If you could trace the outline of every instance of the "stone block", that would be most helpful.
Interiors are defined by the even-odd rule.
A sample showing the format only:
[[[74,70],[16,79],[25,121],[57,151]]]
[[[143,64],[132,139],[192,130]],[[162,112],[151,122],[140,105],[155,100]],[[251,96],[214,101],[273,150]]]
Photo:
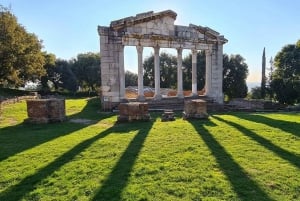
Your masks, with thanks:
[[[61,99],[49,99],[48,104],[48,117],[50,122],[59,122],[64,121],[65,117],[65,100]]]
[[[31,100],[27,100],[27,110],[28,118],[26,121],[30,123],[42,123],[57,122],[61,122],[65,120],[66,119],[65,112],[65,100],[63,99],[33,99]]]
[[[185,101],[184,106],[183,119],[195,118],[200,119],[204,119],[208,118],[207,110],[207,106],[206,101],[199,99],[193,99],[195,100]]]
[[[148,112],[148,103],[136,102],[132,102],[130,103],[120,103],[118,107],[119,111],[118,120],[118,122],[128,122],[136,120],[150,120],[150,115]]]
[[[48,116],[48,112],[47,101],[43,99],[38,99],[40,100],[27,100],[27,110],[28,120],[29,122],[40,123],[48,123],[49,121]]]

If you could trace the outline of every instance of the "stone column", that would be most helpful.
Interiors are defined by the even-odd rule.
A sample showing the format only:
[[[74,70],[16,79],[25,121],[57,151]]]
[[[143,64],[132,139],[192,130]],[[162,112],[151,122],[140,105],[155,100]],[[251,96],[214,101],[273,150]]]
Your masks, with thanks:
[[[177,51],[178,54],[177,59],[177,96],[178,98],[182,98],[184,97],[183,92],[183,87],[182,70],[182,48],[178,48]]]
[[[221,104],[223,104],[224,99],[223,88],[223,44],[220,40],[218,43],[217,56],[218,73],[218,75],[217,73],[219,82],[218,89],[218,95],[217,102]]]
[[[144,95],[143,82],[143,47],[141,46],[136,46],[138,55],[138,95],[137,99],[140,101],[146,100],[145,99]]]
[[[159,100],[163,97],[161,96],[160,91],[160,64],[159,51],[160,47],[159,46],[155,46],[157,47],[154,47],[154,69],[155,77],[154,75],[155,83],[155,90],[154,99]]]
[[[205,80],[205,94],[206,96],[210,96],[211,91],[212,73],[212,54],[211,50],[207,50],[205,51],[206,57],[206,69],[205,73],[206,71]]]
[[[125,80],[124,63],[124,47],[123,45],[119,45],[119,73],[120,89],[120,101],[122,101],[122,99],[125,99]]]
[[[192,96],[198,96],[197,87],[197,51],[196,49],[192,49]]]

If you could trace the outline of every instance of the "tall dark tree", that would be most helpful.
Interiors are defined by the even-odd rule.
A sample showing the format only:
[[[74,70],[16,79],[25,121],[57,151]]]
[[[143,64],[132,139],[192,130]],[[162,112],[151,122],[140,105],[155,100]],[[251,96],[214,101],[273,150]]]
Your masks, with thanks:
[[[266,77],[265,73],[266,69],[266,61],[265,52],[265,48],[263,49],[262,62],[262,73],[261,88],[261,96],[264,100],[266,93]]]
[[[45,63],[44,68],[46,70],[46,74],[41,77],[41,81],[42,89],[43,92],[47,92],[50,91],[50,87],[48,83],[50,80],[52,83],[56,83],[54,71],[55,69],[55,63],[56,59],[55,55],[50,53],[44,52],[43,54],[45,59]]]
[[[204,88],[205,82],[205,52],[203,51],[198,51],[197,56],[197,90],[201,90]],[[192,54],[190,54],[184,58],[183,61],[183,88],[186,90],[190,90],[192,87]]]
[[[57,78],[59,78],[57,82],[55,84],[57,89],[59,87],[63,89],[67,89],[69,91],[74,93],[77,91],[78,87],[78,85],[76,77],[74,73],[72,72],[71,67],[69,62],[65,60],[57,59],[55,65],[55,73]]]
[[[76,76],[78,83],[83,89],[87,89],[90,91],[95,91],[96,87],[100,86],[101,81],[100,68],[100,55],[99,53],[95,53],[89,52],[90,53],[78,54],[76,59],[73,60],[72,69],[72,70]]]
[[[233,55],[229,56],[225,54],[223,56],[223,90],[224,94],[228,96],[229,99],[234,98],[242,98],[246,97],[248,89],[246,83],[246,79],[248,75],[248,66],[245,62],[245,59],[240,55]]]
[[[271,88],[275,94],[275,99],[282,103],[292,104],[300,101],[300,40],[295,44],[290,44],[283,47],[281,51],[276,54],[274,61],[275,61],[274,65],[275,69],[272,75]]]
[[[125,84],[126,88],[128,86],[137,86],[138,82],[138,75],[135,73],[129,72],[131,71],[126,71],[125,74]]]
[[[143,77],[144,84],[145,86],[154,87],[154,56],[152,53],[152,55],[145,59],[143,63],[144,72]]]
[[[36,35],[27,32],[25,28],[20,24],[18,22],[16,17],[6,8],[0,5],[0,72],[0,85],[4,85],[17,86],[23,85],[26,81],[38,79],[47,72],[43,68],[45,61],[41,50],[42,46],[41,41],[39,41]]]
[[[177,83],[177,61],[176,57],[164,52],[160,54],[160,84],[161,88],[175,88]],[[149,56],[151,57],[146,58],[143,64],[144,70],[144,85],[147,86],[154,87],[154,55]]]

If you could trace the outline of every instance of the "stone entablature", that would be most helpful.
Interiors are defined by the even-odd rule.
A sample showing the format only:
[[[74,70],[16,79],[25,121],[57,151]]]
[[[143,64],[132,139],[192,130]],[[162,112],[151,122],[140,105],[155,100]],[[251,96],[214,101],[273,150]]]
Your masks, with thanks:
[[[143,47],[153,47],[154,49],[155,99],[161,99],[160,91],[159,48],[172,48],[177,49],[178,55],[177,65],[178,83],[177,94],[178,98],[183,98],[182,84],[182,49],[188,49],[192,51],[192,94],[197,96],[197,72],[196,68],[197,60],[197,50],[204,50],[206,53],[206,82],[205,86],[206,96],[213,98],[217,103],[223,103],[222,81],[223,67],[223,46],[227,41],[224,37],[217,32],[207,27],[198,26],[191,24],[188,26],[174,25],[177,15],[174,11],[168,10],[155,13],[153,11],[139,14],[135,16],[125,18],[111,22],[110,27],[98,26],[98,32],[100,36],[101,69],[102,87],[102,100],[110,100],[115,103],[121,102],[125,97],[124,49],[124,46],[136,46],[138,58],[138,100],[144,101],[143,88]]]

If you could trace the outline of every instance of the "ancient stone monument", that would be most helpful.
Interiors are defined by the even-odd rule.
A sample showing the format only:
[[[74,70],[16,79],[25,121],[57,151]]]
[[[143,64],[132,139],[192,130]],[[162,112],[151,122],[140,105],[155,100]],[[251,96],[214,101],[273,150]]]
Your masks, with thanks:
[[[183,119],[195,118],[198,119],[204,119],[208,118],[207,110],[207,106],[206,101],[200,99],[197,99],[193,100],[185,101],[184,106]]]
[[[150,115],[148,111],[148,103],[140,102],[132,102],[130,103],[120,103],[118,107],[119,111],[118,120],[118,122],[128,122],[136,120],[141,120],[146,121],[150,120]]]
[[[33,99],[25,101],[27,102],[27,109],[28,119],[26,119],[26,122],[33,123],[43,123],[60,122],[64,121],[66,119],[65,110],[65,100],[63,99]]]
[[[184,48],[192,51],[192,95],[197,97],[197,51],[202,50],[206,53],[205,95],[218,103],[223,104],[222,78],[223,68],[223,46],[227,41],[224,37],[217,32],[209,28],[191,24],[188,26],[174,25],[177,15],[174,11],[170,10],[154,13],[153,11],[139,14],[111,22],[109,27],[102,26],[98,26],[98,31],[100,38],[101,69],[102,89],[101,94],[102,106],[114,107],[125,99],[125,84],[124,61],[124,46],[135,46],[137,50],[138,62],[138,101],[145,101],[143,86],[143,47],[152,47],[154,50],[154,65],[155,89],[154,100],[158,100],[162,99],[160,92],[160,85],[159,54],[160,48],[172,48],[177,50],[177,97],[181,99],[184,98],[183,91],[182,64],[182,52]]]

